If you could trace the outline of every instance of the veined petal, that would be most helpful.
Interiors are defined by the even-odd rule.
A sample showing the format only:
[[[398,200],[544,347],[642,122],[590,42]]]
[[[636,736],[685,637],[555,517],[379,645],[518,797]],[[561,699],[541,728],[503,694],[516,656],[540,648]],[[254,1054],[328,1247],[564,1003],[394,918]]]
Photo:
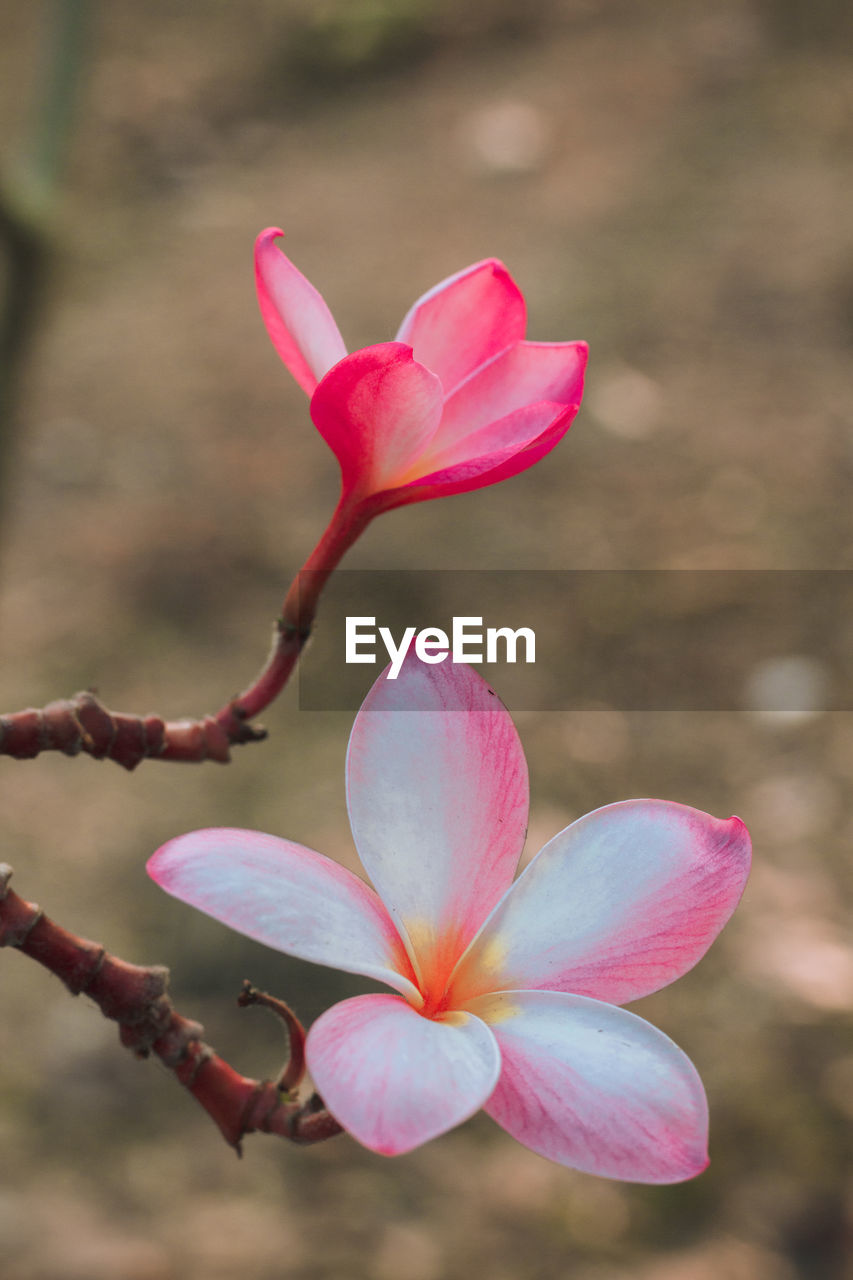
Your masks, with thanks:
[[[167,892],[256,941],[302,959],[379,979],[420,1005],[421,1001],[403,945],[377,894],[357,877],[330,859],[298,844],[257,832],[216,827],[189,833],[162,846],[147,863],[148,874]]]
[[[362,862],[404,937],[408,937],[422,984],[434,994],[483,920],[511,883],[524,842],[528,809],[528,773],[518,736],[507,710],[484,680],[471,667],[446,661],[440,665],[426,665],[410,652],[396,681],[381,675],[366,698],[353,726],[347,758],[347,795],[353,833]]]
[[[444,448],[438,448],[433,440],[419,464],[419,476],[413,479],[426,479],[431,475],[450,471],[471,476],[493,469],[496,456],[505,458],[517,455],[537,439],[557,421],[569,423],[576,413],[579,405],[566,406],[557,402],[545,401],[526,405],[473,431],[465,439],[447,442]]]
[[[502,1060],[501,1080],[484,1109],[518,1141],[550,1159],[588,1173],[643,1183],[672,1183],[696,1176],[707,1166],[707,1104],[701,1080],[689,1059],[667,1036],[636,1015],[592,999],[546,991],[510,991],[475,1001],[471,1008],[488,1023],[498,1043]]]
[[[470,994],[500,989],[542,989],[577,993],[618,1004],[642,997],[670,983],[695,965],[731,916],[746,884],[750,861],[750,839],[741,819],[719,820],[699,810],[659,800],[632,800],[609,805],[581,818],[552,839],[532,861],[491,916],[461,962],[453,981],[454,1000],[466,1000]]]
[[[396,339],[413,347],[416,359],[439,375],[446,397],[477,368],[506,348],[524,338],[526,311],[523,296],[504,265],[496,260],[490,259],[475,264],[441,282],[417,300],[404,319]]]
[[[588,352],[587,344],[581,342],[559,343],[520,342],[506,349],[467,378],[446,401],[440,425],[430,445],[430,455],[448,454],[446,465],[456,459],[449,451],[459,449],[458,457],[471,456],[470,438],[476,439],[478,430],[514,414],[516,410],[545,401],[566,405],[579,405],[582,399],[584,374]],[[477,448],[476,453],[489,452],[484,448]]]
[[[494,1036],[481,1020],[469,1013],[449,1013],[441,1021],[423,1017],[398,997],[388,995],[366,995],[338,1003],[321,1016],[310,1029],[306,1045],[306,1059],[312,1078],[329,1111],[350,1134],[368,1148],[385,1155],[403,1154],[461,1123],[480,1108],[492,1092],[500,1072],[500,1056]]]
[[[346,347],[328,306],[318,291],[274,244],[275,238],[284,235],[279,228],[268,228],[257,237],[255,248],[255,276],[260,310],[271,339],[280,357],[300,386],[310,395],[326,372],[346,354]]]
[[[320,382],[310,404],[312,420],[341,463],[344,486],[366,494],[392,486],[430,441],[440,420],[442,401],[441,385],[436,375],[412,358],[412,349],[400,343],[384,343],[358,350],[339,362]]]
[[[567,432],[580,407],[539,404],[518,411],[506,420],[483,429],[478,435],[491,436],[493,445],[505,431],[503,446],[433,470],[398,487],[375,495],[376,511],[387,511],[396,507],[426,500],[471,491],[503,481],[530,468],[555,447]]]

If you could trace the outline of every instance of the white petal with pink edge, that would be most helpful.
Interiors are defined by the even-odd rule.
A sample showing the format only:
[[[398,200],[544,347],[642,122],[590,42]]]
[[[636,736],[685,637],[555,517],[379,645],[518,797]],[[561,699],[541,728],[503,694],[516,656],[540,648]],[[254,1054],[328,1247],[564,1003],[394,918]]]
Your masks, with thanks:
[[[345,486],[366,493],[392,486],[430,442],[440,419],[442,400],[441,384],[435,374],[413,359],[411,349],[400,343],[384,343],[358,350],[338,363],[318,386],[310,405],[311,418],[340,461]]]
[[[328,306],[318,291],[274,244],[274,240],[284,234],[279,228],[268,228],[257,237],[255,248],[255,276],[260,310],[271,339],[280,357],[300,386],[310,395],[326,372],[346,354],[346,347]]]
[[[526,323],[526,310],[523,296],[504,265],[496,260],[490,259],[475,264],[443,281],[418,299],[406,316],[397,335],[397,340],[413,346],[416,359],[439,375],[446,397],[477,368],[506,348],[523,339]]]
[[[147,863],[148,873],[164,890],[245,935],[292,956],[381,980],[417,1003],[421,1003],[403,945],[383,905],[373,890],[340,865],[301,845],[261,833],[227,828],[212,828],[189,833],[162,846]]]
[[[461,445],[480,428],[487,426],[526,406],[547,400],[561,405],[580,404],[588,353],[586,343],[542,343],[520,342],[505,350],[466,379],[446,401],[440,426],[431,444],[433,453]],[[471,449],[464,449],[470,457]]]
[[[671,1183],[693,1177],[707,1167],[707,1103],[701,1081],[688,1057],[664,1034],[634,1014],[592,999],[545,991],[512,991],[474,1001],[470,1008],[490,1026],[500,1047],[502,1066],[500,1082],[484,1108],[513,1137],[545,1157],[588,1173],[642,1183]]]
[[[481,1020],[468,1013],[448,1014],[443,1021],[423,1017],[397,996],[367,995],[341,1002],[325,1012],[309,1030],[306,1046],[307,1067],[328,1110],[351,1135],[371,1150],[388,1155],[402,1154],[456,1126],[482,1107],[494,1088],[500,1072],[500,1056],[494,1036]]]
[[[447,977],[457,957],[511,882],[523,846],[528,812],[528,782],[525,758],[509,713],[481,676],[464,664],[425,665],[410,651],[396,680],[390,681],[384,672],[373,686],[357,716],[350,739],[347,761],[347,797],[353,833],[363,864],[395,921],[411,942],[424,978]]]
[[[500,989],[542,989],[572,992],[619,1004],[647,995],[683,975],[700,959],[734,911],[748,876],[751,849],[748,833],[739,818],[720,820],[699,810],[660,800],[632,800],[609,805],[581,818],[552,839],[533,860],[492,915],[462,961],[453,984],[459,1000],[472,993]]]

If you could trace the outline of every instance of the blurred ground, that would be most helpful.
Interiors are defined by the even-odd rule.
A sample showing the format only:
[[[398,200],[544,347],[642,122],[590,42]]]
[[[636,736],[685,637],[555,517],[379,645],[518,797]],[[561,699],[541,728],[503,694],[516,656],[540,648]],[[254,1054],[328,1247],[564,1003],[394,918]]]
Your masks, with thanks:
[[[853,568],[852,20],[844,5],[786,0],[484,1],[294,0],[104,5],[57,238],[48,311],[27,377],[22,436],[4,527],[0,702],[9,711],[96,684],[110,706],[175,716],[210,711],[258,668],[285,585],[319,535],[336,494],[336,469],[255,314],[251,240],[265,224],[284,225],[291,256],[325,294],[351,347],[390,338],[414,297],[444,276],[485,255],[504,258],[527,295],[532,338],[587,338],[593,347],[587,404],[565,443],[536,469],[499,487],[390,514],[374,526],[347,560],[351,568]],[[298,1277],[302,1280],[552,1280],[826,1280],[853,1276],[853,944],[850,937],[853,719],[828,713],[787,725],[738,714],[622,713],[615,709],[519,716],[534,788],[530,851],[577,814],[612,800],[649,793],[744,817],[754,833],[758,863],[742,910],[696,973],[637,1007],[692,1055],[709,1089],[713,1165],[697,1182],[669,1189],[633,1188],[572,1174],[521,1149],[483,1117],[408,1157],[386,1162],[344,1138],[307,1152],[255,1138],[239,1164],[167,1073],[123,1054],[108,1023],[14,953],[0,956],[0,1226],[4,1280],[151,1280]],[[162,840],[198,825],[249,825],[290,836],[352,864],[341,773],[351,715],[299,712],[292,689],[265,717],[272,738],[223,769],[143,765],[134,776],[89,760],[2,761],[5,845],[21,893],[126,958],[170,964],[178,1007],[205,1022],[209,1040],[249,1074],[272,1073],[280,1053],[276,1027],[233,1004],[244,975],[290,999],[308,1021],[357,982],[267,953],[166,899],[145,880],[143,861]],[[20,135],[38,78],[38,36],[47,5],[0,4],[0,115],[7,154]]]

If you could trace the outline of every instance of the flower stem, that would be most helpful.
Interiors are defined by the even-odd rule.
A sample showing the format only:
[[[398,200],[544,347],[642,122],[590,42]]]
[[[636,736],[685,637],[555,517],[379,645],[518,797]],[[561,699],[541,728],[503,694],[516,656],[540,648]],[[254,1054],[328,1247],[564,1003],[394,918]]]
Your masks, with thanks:
[[[276,627],[276,634],[268,660],[252,684],[217,713],[215,717],[232,742],[242,741],[241,730],[246,728],[246,722],[262,712],[278,695],[285,685],[311,633],[321,591],[343,556],[364,530],[372,516],[364,504],[354,504],[344,495],[339,502],[326,530],[289,588]]]

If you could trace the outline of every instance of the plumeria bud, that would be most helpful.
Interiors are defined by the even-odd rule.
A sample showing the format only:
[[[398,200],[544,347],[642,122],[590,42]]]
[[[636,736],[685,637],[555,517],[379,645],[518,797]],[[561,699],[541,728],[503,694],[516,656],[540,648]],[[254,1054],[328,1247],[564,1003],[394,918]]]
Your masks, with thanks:
[[[585,342],[542,343],[524,341],[526,310],[523,296],[502,263],[489,258],[446,279],[420,298],[407,314],[394,341],[369,346],[347,355],[342,337],[323,298],[273,242],[284,233],[272,227],[258,236],[255,253],[256,277],[261,312],[276,351],[311,400],[311,418],[340,462],[346,505],[363,503],[373,515],[397,506],[484,487],[526,470],[552,449],[566,433],[580,406],[587,353]]]

